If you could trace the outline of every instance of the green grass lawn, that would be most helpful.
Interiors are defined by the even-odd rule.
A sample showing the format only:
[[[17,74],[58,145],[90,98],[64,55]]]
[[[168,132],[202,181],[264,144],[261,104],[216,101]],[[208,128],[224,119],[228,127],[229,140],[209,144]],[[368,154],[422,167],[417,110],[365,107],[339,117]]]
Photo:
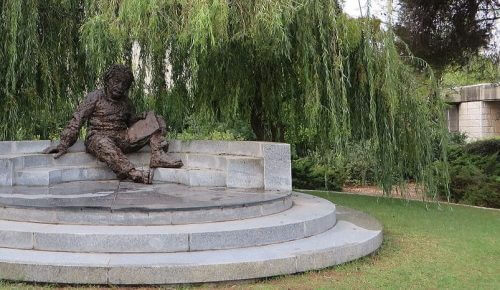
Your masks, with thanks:
[[[270,289],[342,289],[391,288],[396,289],[407,288],[440,289],[444,288],[455,289],[500,289],[500,211],[458,206],[442,205],[397,199],[336,193],[314,192],[315,195],[326,198],[337,204],[360,210],[376,217],[384,226],[384,243],[377,253],[350,263],[318,271],[266,279],[247,283],[234,283],[203,285],[193,288]],[[23,284],[0,282],[0,288],[26,288],[34,286]]]

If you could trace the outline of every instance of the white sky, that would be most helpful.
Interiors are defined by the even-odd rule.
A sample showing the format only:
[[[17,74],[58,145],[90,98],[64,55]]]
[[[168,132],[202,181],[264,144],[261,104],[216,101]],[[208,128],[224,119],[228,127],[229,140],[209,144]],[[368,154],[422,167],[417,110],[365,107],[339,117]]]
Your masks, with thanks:
[[[360,10],[362,14],[364,17],[367,13],[368,3],[370,4],[370,14],[380,19],[384,22],[388,23],[387,10],[388,0],[342,0],[343,4],[344,12],[353,17],[357,17],[361,16]],[[494,50],[498,50],[500,46],[500,20],[496,20],[496,27],[493,32],[493,36],[490,43],[490,49],[488,52],[496,53]],[[391,0],[393,7],[396,7],[398,0]],[[361,4],[361,11],[360,9],[360,3]],[[393,14],[393,20],[395,18]]]
[[[344,0],[343,3],[344,12],[353,17],[357,17],[361,16],[360,9],[360,5],[361,3],[362,16],[366,16],[368,5],[370,3],[370,14],[384,21],[387,21],[387,0],[373,0],[369,1],[365,0]],[[393,6],[395,5],[396,1],[392,1],[394,2]]]

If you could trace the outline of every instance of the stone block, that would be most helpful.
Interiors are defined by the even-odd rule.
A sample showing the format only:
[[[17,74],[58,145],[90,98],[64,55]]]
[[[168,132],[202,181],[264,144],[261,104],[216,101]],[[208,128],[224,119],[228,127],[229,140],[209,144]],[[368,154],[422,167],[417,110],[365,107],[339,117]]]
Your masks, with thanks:
[[[27,155],[23,156],[23,168],[40,167],[48,167],[52,166],[53,162],[53,158],[51,155],[41,154],[34,154],[30,155]]]
[[[272,190],[291,191],[292,187],[291,172],[290,144],[268,143],[261,143],[264,161],[264,188],[267,190]]]
[[[114,233],[110,227],[106,227],[107,233],[85,233],[85,226],[68,226],[63,226],[68,229],[74,227],[75,229],[71,231],[76,233],[60,233],[40,232],[34,233],[34,249],[39,250],[81,252],[104,253],[116,253],[147,252],[151,253],[160,252],[176,252],[188,250],[188,234],[170,234],[166,233],[162,234],[152,234],[144,233],[137,227]],[[82,232],[78,233],[79,228]]]
[[[268,203],[264,204],[261,205],[261,212],[263,216],[274,214],[278,212],[279,212],[290,209],[293,205],[293,202],[291,197],[286,197],[286,198],[278,200],[272,203]]]
[[[232,230],[229,226],[227,231],[208,232],[196,233],[190,233],[189,246],[190,251],[196,251],[220,249],[224,249],[239,248],[271,244],[299,239],[304,237],[304,223],[290,223],[290,224],[275,226],[267,226],[238,230]]]
[[[234,157],[227,157],[226,171],[227,173],[227,187],[242,188],[264,188],[264,161],[260,158]]]
[[[154,170],[154,175],[153,180],[156,182],[167,182],[183,184],[189,185],[189,179],[188,175],[187,170],[183,169],[163,168],[157,168],[155,169]]]
[[[72,152],[74,153],[69,152],[57,159],[53,159],[52,155],[51,157],[53,160],[53,164],[57,166],[66,166],[87,165],[96,165],[97,161],[95,157],[90,154],[83,152]]]
[[[55,215],[54,211],[46,210],[41,210],[26,208],[20,208],[0,207],[0,219],[3,220],[21,221],[36,222],[48,222],[52,223],[56,221]]]
[[[112,266],[109,272],[109,283],[116,284],[163,284],[186,283],[214,282],[219,281],[230,281],[242,279],[252,279],[262,277],[281,275],[289,273],[295,273],[295,259],[291,256],[265,260],[264,258],[258,261],[249,257],[250,262],[239,262],[231,260],[231,253],[220,253],[219,257],[221,261],[217,264],[199,263],[205,259],[204,255],[200,255],[199,261],[175,262],[168,259],[169,264],[163,265],[159,260],[158,265],[150,267],[139,266],[140,260],[146,259],[150,259],[150,257],[138,255],[129,259],[129,263],[138,263],[138,266],[126,265],[121,266],[123,257],[112,257],[110,264]],[[184,260],[182,256],[174,257],[180,261]],[[212,254],[207,256],[212,258]]]
[[[173,211],[171,217],[172,217],[171,222],[174,225],[192,224],[206,222],[215,222],[223,220],[223,208],[214,208],[212,209],[207,209],[192,211]]]
[[[192,153],[220,154],[225,154],[228,150],[229,146],[229,142],[225,141],[221,141],[199,140],[194,140],[192,141],[182,141],[182,147],[181,152]]]
[[[262,157],[261,145],[260,142],[242,141],[231,141],[233,142],[229,142],[228,154],[237,155],[256,157]]]
[[[47,140],[39,140],[35,141],[18,141],[14,142],[13,147],[13,153],[42,153],[43,150],[51,145],[51,141]]]
[[[470,127],[480,127],[481,123],[481,120],[477,119],[475,120],[464,120],[462,123],[461,121],[459,125],[461,128]]]
[[[89,167],[87,168],[82,168],[81,174],[82,178],[81,180],[101,180],[116,179],[116,174],[113,173],[112,170],[106,167]]]
[[[491,126],[484,126],[482,132],[485,133],[494,133],[494,128]]]
[[[41,171],[37,170],[38,171],[31,170],[28,170],[24,171],[19,171],[15,173],[15,185],[35,186],[42,185],[48,186],[50,184],[49,172],[45,171]]]
[[[0,155],[11,154],[12,152],[12,144],[15,142],[9,141],[0,141]]]
[[[468,113],[470,116],[471,114],[471,119],[475,119],[479,118],[479,117],[481,113],[481,109],[479,108],[469,108]]]
[[[65,170],[57,169],[53,169],[48,171],[49,175],[49,184],[51,185],[58,184],[62,182],[62,175],[64,171]]]
[[[169,140],[169,145],[168,152],[183,152],[182,149],[182,141],[178,140]]]
[[[78,181],[85,180],[83,176],[83,168],[75,167],[73,168],[65,168],[60,170],[61,172],[61,176],[60,180],[61,182],[65,182]]]
[[[226,166],[226,157],[220,155],[200,154],[187,154],[187,159],[186,157],[187,163],[184,165],[190,168],[199,168],[210,169],[225,170]]]
[[[497,85],[493,84],[488,84],[490,85],[484,85],[483,88],[482,92],[482,96],[484,100],[500,100],[500,87],[497,83]]]
[[[83,254],[78,255],[67,253],[30,251],[27,255],[23,250],[7,249],[2,249],[0,260],[0,279],[5,279],[19,281],[46,282],[51,283],[73,283],[96,284],[108,284],[107,277],[108,268],[95,265],[104,264],[109,260],[109,255],[88,255]]]
[[[481,103],[483,102],[479,101],[474,101],[473,102],[469,102],[467,103],[468,105],[468,109],[470,113],[471,109],[479,109],[481,107]]]
[[[193,186],[212,186],[210,187],[226,186],[226,173],[222,171],[203,169],[198,170],[192,169],[194,170],[188,170],[188,175],[189,181],[188,185]]]
[[[0,247],[8,248],[27,249],[32,249],[33,245],[33,237],[32,233],[26,232],[19,232],[7,229],[2,226],[2,222],[0,220]]]
[[[321,233],[335,226],[336,220],[336,214],[334,209],[333,211],[328,214],[323,216],[316,219],[312,219],[308,220],[305,221],[305,237],[313,236]]]
[[[13,179],[14,171],[13,162],[9,159],[0,159],[0,186],[12,186],[13,184]]]

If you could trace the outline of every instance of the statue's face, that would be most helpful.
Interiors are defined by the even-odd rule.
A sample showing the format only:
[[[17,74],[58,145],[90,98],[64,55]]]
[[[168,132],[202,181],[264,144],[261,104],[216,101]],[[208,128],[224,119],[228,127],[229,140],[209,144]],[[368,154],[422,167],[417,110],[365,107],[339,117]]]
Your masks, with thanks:
[[[107,95],[113,99],[118,100],[123,98],[126,97],[129,89],[130,85],[126,79],[122,78],[115,77],[111,77],[108,82],[107,87]]]

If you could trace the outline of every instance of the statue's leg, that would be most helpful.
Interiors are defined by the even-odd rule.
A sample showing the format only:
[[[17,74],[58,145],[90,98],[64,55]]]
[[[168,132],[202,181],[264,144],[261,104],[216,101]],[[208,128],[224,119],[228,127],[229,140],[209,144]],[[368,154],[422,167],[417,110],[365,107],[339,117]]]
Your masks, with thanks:
[[[182,160],[167,155],[168,147],[168,142],[165,140],[164,135],[166,132],[166,124],[163,118],[159,115],[155,115],[157,119],[160,128],[157,132],[153,133],[149,141],[149,144],[151,148],[151,154],[150,167],[153,168],[159,167],[168,168],[179,168],[183,166]]]
[[[151,183],[150,172],[146,171],[137,170],[120,148],[117,145],[112,138],[105,136],[93,136],[88,143],[87,150],[94,155],[101,161],[106,163],[115,173],[119,179],[131,178],[134,182],[147,183]]]

